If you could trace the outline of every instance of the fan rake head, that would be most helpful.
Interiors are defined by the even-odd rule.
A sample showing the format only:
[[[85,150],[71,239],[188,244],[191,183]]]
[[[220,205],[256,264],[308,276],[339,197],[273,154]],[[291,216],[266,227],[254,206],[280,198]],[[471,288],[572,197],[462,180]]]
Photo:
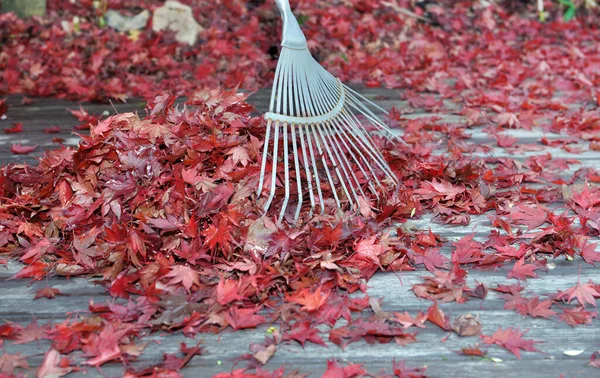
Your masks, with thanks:
[[[276,70],[269,111],[265,116],[267,125],[258,190],[258,197],[262,194],[267,179],[268,195],[263,207],[265,213],[271,207],[278,191],[283,189],[284,195],[279,212],[279,223],[284,219],[291,198],[296,196],[297,202],[293,219],[294,223],[298,220],[307,196],[311,214],[319,206],[321,214],[325,211],[328,193],[332,193],[336,207],[341,208],[348,204],[352,209],[369,202],[371,195],[379,199],[378,190],[383,190],[385,185],[398,186],[397,179],[377,147],[370,133],[374,132],[392,141],[394,134],[375,114],[368,106],[385,111],[358,93],[347,87],[317,63],[309,52],[305,38],[290,10],[287,0],[277,0],[284,22],[282,49]],[[359,117],[370,127],[368,131]],[[267,167],[271,167],[270,173],[267,177]]]

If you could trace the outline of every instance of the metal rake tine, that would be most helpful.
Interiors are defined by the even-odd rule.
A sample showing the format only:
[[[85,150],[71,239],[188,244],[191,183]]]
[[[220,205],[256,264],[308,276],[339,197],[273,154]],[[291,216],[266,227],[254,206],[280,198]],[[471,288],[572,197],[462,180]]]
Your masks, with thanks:
[[[341,164],[333,155],[329,144],[325,139],[322,128],[318,125],[316,128],[320,138],[323,143],[323,147],[324,147],[328,157],[334,169],[338,179],[338,181],[342,187],[343,191],[351,206],[353,205],[353,202],[349,192],[346,186],[345,181],[340,170]],[[339,204],[338,207],[342,207]]]
[[[369,118],[371,122],[375,126],[384,131],[398,141],[405,145],[408,145],[401,137],[395,134],[393,130],[386,125],[360,100],[356,97],[358,97],[372,106],[382,111],[384,114],[389,115],[389,112],[379,106],[359,93],[346,86],[343,86],[349,91],[348,96],[351,100],[352,105],[359,111]],[[386,137],[390,142],[394,142],[393,141]],[[359,107],[363,109],[363,111],[360,110]]]
[[[297,185],[298,197],[298,203],[296,211],[294,217],[294,223],[296,223],[299,217],[302,206],[303,198],[301,180],[300,168],[297,145],[295,129],[295,125],[291,125],[292,140],[294,160],[294,164],[295,168]]]
[[[311,207],[311,214],[315,207],[315,202],[313,189],[312,184],[312,174],[310,171],[310,166],[308,160],[308,156],[306,148],[306,145],[304,141],[304,134],[302,126],[298,126],[299,135],[304,163],[306,179],[308,188],[309,196]]]
[[[359,181],[356,175],[352,169],[351,162],[347,159],[346,155],[350,154],[354,162],[366,179],[368,177],[366,173],[360,164],[356,159],[356,157],[345,142],[342,137],[337,130],[333,129],[332,123],[328,123],[326,126],[330,132],[331,138],[333,142],[336,146],[343,158],[349,171],[354,179],[355,183],[362,195],[366,197],[363,191]],[[338,141],[338,138],[344,146],[346,152],[344,155],[343,149]]]
[[[320,114],[326,114],[330,108],[333,108],[335,104],[331,101],[331,96],[328,97],[325,92],[326,82],[325,84],[318,73],[315,75],[311,75],[311,77],[306,77],[314,90],[315,98],[314,104],[317,108]],[[323,146],[332,165],[348,201],[353,205],[353,202],[349,192],[345,184],[345,181],[340,171],[341,162],[338,163],[332,153],[328,143],[326,141],[322,131],[322,123],[316,126],[316,128],[320,138],[323,142]],[[332,191],[337,195],[334,187],[332,187]],[[342,207],[339,201],[338,202],[338,207]],[[317,136],[315,134],[315,140],[318,140]],[[313,125],[313,132],[315,128],[315,125]]]
[[[271,182],[270,193],[268,199],[263,208],[264,211],[267,212],[275,195],[276,180],[277,166],[278,146],[279,132],[279,122],[275,122],[274,127],[275,127],[274,140],[273,152],[272,156],[273,162],[272,169]]]
[[[356,124],[351,120],[345,112],[343,112],[342,115],[345,121],[340,123],[355,139],[361,146],[364,150],[370,157],[379,167],[386,176],[396,184],[396,180],[384,160],[383,162],[379,159],[384,159],[377,152],[376,148],[367,140],[364,137],[361,130],[357,128]]]
[[[312,134],[319,154],[330,185],[331,190],[334,196],[334,198],[338,207],[341,208],[341,204],[335,187],[334,183],[332,179],[331,174],[321,147],[317,134],[315,130],[315,124],[311,125],[312,130]]]
[[[334,134],[329,126],[330,121],[323,124],[324,128],[330,133],[324,132],[324,133],[340,165],[345,176],[348,184],[356,201],[357,205],[359,204],[359,198],[356,192],[355,185],[364,197],[364,193],[353,171],[351,165],[348,161],[344,152],[335,139]],[[354,180],[352,182],[351,176]]]
[[[283,129],[283,147],[284,153],[283,157],[284,161],[284,179],[285,195],[280,212],[278,220],[279,224],[283,220],[290,196],[290,186],[289,167],[288,138],[287,123],[284,123],[282,127]]]
[[[310,135],[309,125],[305,125],[305,133],[309,150],[311,156],[311,160],[314,173],[315,183],[316,188],[317,186],[317,191],[319,198],[321,209],[321,214],[324,214],[325,206],[320,183],[320,179],[318,173],[318,169]]]
[[[342,142],[348,153],[365,178],[367,179],[369,188],[379,201],[379,195],[373,184],[370,179],[371,177],[382,190],[384,189],[372,167],[368,160],[364,156],[344,130],[335,125],[332,125],[335,129],[338,139]],[[363,168],[361,163],[352,150],[353,147],[363,160],[364,164],[367,166],[370,171],[370,175]],[[362,195],[366,197],[364,193],[361,188]],[[335,119],[334,122],[336,124],[339,122]],[[360,184],[357,179],[357,181],[360,189]],[[349,142],[352,147],[352,149],[348,144]]]
[[[380,182],[374,170],[369,161],[364,155],[359,147],[357,147],[352,138],[356,138],[355,136],[347,134],[347,131],[343,130],[340,124],[343,121],[335,119],[332,127],[334,127],[340,137],[340,139],[353,158],[355,162],[365,177],[365,178],[369,178],[369,173],[365,172],[360,163],[358,159],[352,150],[354,149],[359,155],[369,170],[373,178],[378,186],[383,189],[383,186]],[[352,148],[348,147],[348,142],[349,143]]]
[[[263,153],[262,158],[261,169],[257,194],[257,198],[260,197],[264,183],[265,174],[268,151],[269,142],[270,138],[270,134],[272,121],[268,119],[267,123],[267,127],[264,144],[263,145]]]
[[[345,114],[349,115],[353,121],[353,127],[358,130],[360,134],[364,139],[364,140],[370,147],[373,152],[378,158],[379,160],[389,171],[391,173],[385,159],[379,150],[376,146],[374,141],[369,133],[358,119],[354,113],[347,111]]]

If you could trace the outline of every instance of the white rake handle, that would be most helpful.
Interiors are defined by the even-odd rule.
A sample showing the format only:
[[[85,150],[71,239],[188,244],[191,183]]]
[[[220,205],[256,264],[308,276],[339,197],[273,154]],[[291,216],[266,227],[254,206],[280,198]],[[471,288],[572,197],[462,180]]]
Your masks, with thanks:
[[[288,48],[301,50],[308,48],[306,38],[291,10],[288,0],[276,0],[276,3],[280,11],[283,21],[283,33],[281,45]]]

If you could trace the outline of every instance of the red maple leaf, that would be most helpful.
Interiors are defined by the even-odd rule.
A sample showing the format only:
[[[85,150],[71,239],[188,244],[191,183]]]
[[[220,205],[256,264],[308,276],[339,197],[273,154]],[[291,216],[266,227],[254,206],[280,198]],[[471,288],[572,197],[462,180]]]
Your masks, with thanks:
[[[84,356],[93,358],[86,360],[85,364],[98,367],[107,362],[121,357],[122,352],[119,346],[121,340],[130,330],[130,326],[125,326],[115,323],[110,323],[101,330],[99,334],[95,333],[91,333],[87,338],[82,339]]]
[[[590,360],[588,364],[590,366],[600,369],[600,351],[596,351],[590,356]],[[598,102],[600,103],[600,99]]]
[[[260,309],[256,308],[240,308],[236,306],[232,306],[227,313],[226,311],[223,315],[226,320],[230,326],[236,330],[240,329],[255,328],[260,325],[266,323],[266,318],[260,315],[255,314]]]
[[[181,283],[184,288],[189,292],[193,286],[200,286],[198,274],[192,267],[185,265],[174,265],[170,267],[171,271],[162,277],[165,278],[172,278],[168,283],[169,285],[173,285]]]
[[[286,332],[282,332],[282,340],[294,340],[301,344],[304,348],[305,343],[309,341],[318,345],[328,347],[323,340],[319,335],[320,331],[316,328],[311,326],[310,321],[298,321],[293,325],[291,330]]]
[[[240,282],[235,280],[222,278],[217,286],[216,293],[218,302],[222,305],[226,305],[232,302],[245,298],[239,294],[240,286]]]
[[[403,313],[394,313],[395,320],[397,320],[405,329],[414,326],[424,328],[424,323],[427,321],[428,315],[427,313],[419,312],[415,318],[411,317],[407,311]]]
[[[548,318],[552,316],[556,315],[556,311],[550,310],[553,303],[551,300],[540,301],[538,296],[529,299],[526,303],[526,310],[524,314],[527,314],[533,317],[541,317]]]
[[[532,264],[525,264],[524,258],[519,259],[514,265],[512,270],[508,274],[508,278],[513,278],[521,280],[525,280],[529,277],[536,278],[538,277],[534,270],[539,269],[539,266]]]
[[[437,269],[435,268],[444,268],[449,260],[441,254],[440,249],[436,248],[428,248],[423,251],[414,252],[409,253],[409,255],[415,264],[424,264],[426,269],[433,273],[435,273]]]
[[[65,358],[61,359],[59,352],[54,349],[50,349],[45,355],[42,363],[38,369],[36,375],[37,378],[56,378],[64,376],[68,374],[75,369],[69,366],[69,360]]]
[[[398,362],[394,359],[392,362],[392,367],[395,377],[400,378],[427,378],[425,373],[427,368],[426,367],[418,368],[407,367],[405,361],[400,361]]]
[[[302,309],[309,312],[316,311],[322,307],[326,303],[328,298],[330,294],[329,292],[323,293],[320,285],[315,291],[311,291],[311,288],[306,288],[301,290],[295,293],[289,294],[286,298],[289,302],[296,303],[302,305]]]
[[[482,335],[480,336],[486,344],[496,344],[506,349],[515,355],[519,359],[521,359],[520,350],[534,352],[538,351],[533,345],[538,342],[532,340],[522,339],[522,337],[528,330],[522,332],[518,329],[509,328],[505,329],[500,328],[491,336]]]
[[[49,338],[48,333],[49,328],[50,330],[50,324],[39,326],[35,318],[28,326],[20,330],[14,342],[16,344],[23,344],[35,341],[37,341]]]
[[[438,306],[436,302],[431,306],[430,306],[427,312],[427,320],[440,328],[445,331],[450,331],[452,328],[450,324],[450,320]]]
[[[45,254],[53,250],[55,245],[49,238],[43,238],[30,247],[20,259],[21,261],[25,261],[30,263],[38,260]]]
[[[561,300],[565,300],[565,298],[569,304],[575,297],[580,304],[580,305],[585,306],[586,304],[590,304],[596,307],[596,298],[600,298],[600,292],[597,291],[594,283],[590,280],[587,284],[582,284],[579,282],[574,286],[558,294],[557,299]]]
[[[360,364],[350,364],[346,366],[342,366],[338,364],[335,360],[327,360],[327,369],[324,373],[321,378],[356,378],[363,377],[366,372]]]
[[[37,149],[38,145],[32,146],[25,146],[19,143],[14,143],[16,144],[12,144],[10,149],[13,154],[27,154]]]
[[[432,199],[436,198],[442,200],[453,200],[458,195],[465,191],[465,187],[461,185],[459,186],[455,186],[450,183],[439,180],[434,180],[430,182],[424,180],[421,184],[421,188],[415,191],[416,194],[420,194],[423,199]]]
[[[17,374],[14,374],[14,370],[17,368],[29,369],[29,366],[27,362],[27,357],[21,355],[21,353],[13,354],[13,355],[6,353],[0,356],[0,375],[12,376]]]
[[[45,287],[36,291],[36,296],[35,294],[34,300],[44,297],[44,298],[53,299],[55,296],[60,295],[65,295],[58,289],[49,287]]]
[[[596,248],[598,245],[598,243],[591,244],[587,243],[581,248],[581,255],[586,262],[586,263],[594,265],[596,262],[600,262],[600,252],[596,252]]]
[[[12,127],[4,128],[4,130],[3,130],[5,134],[12,134],[19,133],[23,131],[23,123],[19,122],[20,123],[14,123]]]
[[[571,326],[574,327],[578,325],[591,325],[593,320],[599,313],[588,311],[585,307],[581,306],[573,309],[567,308],[563,309],[563,313],[559,315],[559,318]]]
[[[480,349],[478,344],[477,344],[473,347],[468,347],[462,348],[460,352],[458,353],[468,356],[472,356],[485,357],[487,354],[487,350],[483,351]]]
[[[478,242],[473,240],[475,234],[473,234],[462,237],[458,242],[453,242],[452,245],[455,249],[452,253],[452,262],[455,264],[465,264],[474,263],[478,261],[482,258],[483,254],[482,252],[483,246],[482,244]]]
[[[547,215],[548,211],[543,205],[535,204],[537,205],[528,206],[523,204],[519,204],[510,210],[510,216],[513,223],[520,224],[528,226],[528,229],[532,229],[540,226],[545,223],[547,219]]]

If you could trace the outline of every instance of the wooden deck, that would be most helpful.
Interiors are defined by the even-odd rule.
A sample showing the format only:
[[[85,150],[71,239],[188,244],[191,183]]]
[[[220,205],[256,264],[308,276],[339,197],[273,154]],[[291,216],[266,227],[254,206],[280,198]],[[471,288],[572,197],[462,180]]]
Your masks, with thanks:
[[[451,318],[468,313],[478,315],[485,335],[490,335],[500,327],[517,327],[529,330],[525,338],[544,341],[536,346],[541,353],[523,352],[521,361],[501,347],[491,346],[487,355],[503,361],[462,356],[456,353],[463,347],[472,346],[481,340],[477,337],[460,338],[454,334],[444,341],[449,334],[430,324],[418,333],[417,342],[402,348],[392,343],[368,345],[364,342],[353,343],[343,350],[330,343],[328,349],[308,343],[304,349],[296,344],[281,344],[276,353],[265,367],[272,370],[284,365],[287,372],[296,370],[316,378],[325,371],[327,358],[363,364],[371,373],[392,372],[392,360],[403,360],[411,367],[427,366],[427,375],[434,377],[583,377],[600,376],[600,371],[587,365],[591,354],[600,348],[600,320],[595,318],[593,326],[572,327],[555,319],[523,317],[511,310],[503,310],[504,301],[491,290],[485,301],[471,300],[463,304],[450,303],[439,305]],[[7,266],[0,265],[0,323],[13,322],[25,325],[35,318],[40,323],[63,321],[69,314],[88,311],[89,302],[102,303],[110,299],[104,288],[84,278],[68,279],[57,277],[28,286],[28,280],[6,280],[22,267],[12,260]],[[54,137],[64,138],[66,145],[77,145],[78,137],[70,132],[78,123],[65,108],[78,109],[77,104],[51,99],[40,99],[31,105],[21,106],[21,96],[12,96],[8,102],[12,105],[5,120],[0,120],[0,130],[16,122],[24,122],[24,133],[5,135],[0,132],[0,164],[19,162],[35,163],[34,157],[45,149],[57,147],[50,140]],[[237,358],[249,352],[249,343],[264,341],[267,326],[258,329],[198,336],[203,342],[204,354],[193,358],[181,374],[190,377],[208,377],[219,372],[229,371],[235,366]],[[430,275],[424,270],[398,274],[378,274],[370,281],[368,294],[374,298],[383,298],[382,306],[385,311],[407,311],[413,314],[418,310],[424,311],[431,305],[430,301],[419,300],[410,290],[413,284],[423,282],[419,277]],[[527,294],[543,294],[566,289],[580,281],[587,282],[589,278],[600,284],[600,271],[578,259],[571,262],[558,258],[547,272],[539,271],[540,278],[525,282]],[[415,221],[413,226],[418,229],[429,229],[452,241],[474,232],[479,240],[485,240],[492,227],[486,216],[472,217],[471,224],[465,227],[450,227],[431,222],[427,217]],[[193,343],[180,334],[170,335],[158,333],[144,338],[150,342],[136,364],[142,367],[161,359],[163,353],[176,352],[182,342]],[[49,346],[47,341],[18,345],[6,340],[3,345],[6,352],[26,355],[31,368],[27,376],[33,376]],[[530,155],[550,152],[554,157],[573,158],[582,162],[571,169],[600,166],[600,152],[570,154],[558,148],[545,147],[543,151],[526,153]],[[507,269],[493,271],[470,270],[467,281],[471,286],[476,280],[493,288],[496,283],[516,283],[507,279]],[[101,372],[91,367],[69,376],[121,376],[124,368],[118,363],[108,363],[101,367]],[[543,135],[554,140],[561,136],[540,131],[513,130],[510,134],[519,138],[520,143],[537,143]],[[369,89],[367,94],[389,98],[380,102],[384,107],[403,106],[396,91]],[[33,301],[35,290],[48,285],[68,294],[51,300],[41,299]],[[31,155],[12,155],[9,146],[16,142],[40,147]],[[471,141],[482,144],[496,145],[487,134],[475,129]],[[259,92],[249,101],[264,111],[268,92]],[[84,107],[90,113],[114,112],[111,105],[90,105]],[[143,112],[143,105],[134,101],[127,104],[117,104],[116,109],[120,112],[138,109]],[[47,127],[61,125],[61,134],[45,134],[42,130]],[[566,350],[584,350],[582,354],[572,357],[565,355]],[[447,122],[461,122],[460,116],[445,115]],[[506,150],[494,148],[492,154],[508,156]],[[410,118],[429,117],[433,114],[413,113]],[[237,368],[246,367],[246,362],[239,362]]]

